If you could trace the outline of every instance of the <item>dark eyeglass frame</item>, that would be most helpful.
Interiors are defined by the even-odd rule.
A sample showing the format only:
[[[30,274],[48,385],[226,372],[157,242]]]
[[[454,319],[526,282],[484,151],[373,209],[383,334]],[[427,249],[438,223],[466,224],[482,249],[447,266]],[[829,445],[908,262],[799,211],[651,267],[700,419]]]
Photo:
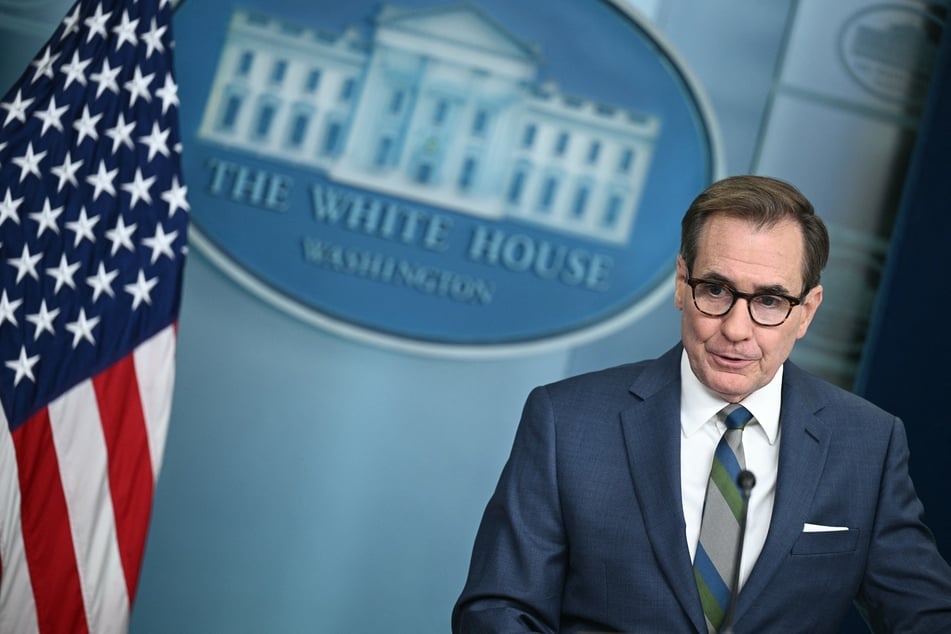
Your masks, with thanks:
[[[698,311],[705,315],[713,317],[720,317],[728,314],[740,298],[746,300],[749,315],[752,321],[761,327],[776,327],[783,324],[788,318],[794,306],[801,305],[807,292],[798,298],[781,293],[771,292],[743,293],[728,284],[720,281],[689,277],[685,282],[691,287],[693,302]],[[752,311],[752,300],[758,297],[774,297],[781,298],[789,302],[789,308],[784,318],[776,324],[763,324],[755,318]],[[731,294],[732,300],[729,306],[722,313],[712,313],[702,310],[697,303],[696,294],[696,287],[701,284],[706,284],[721,287]]]

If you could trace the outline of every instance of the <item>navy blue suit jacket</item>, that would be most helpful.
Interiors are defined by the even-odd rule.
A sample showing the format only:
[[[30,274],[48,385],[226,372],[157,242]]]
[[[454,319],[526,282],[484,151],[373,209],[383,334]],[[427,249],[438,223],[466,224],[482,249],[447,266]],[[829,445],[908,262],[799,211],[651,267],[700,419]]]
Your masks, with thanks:
[[[453,611],[452,626],[456,633],[621,631],[638,633],[707,632],[685,537],[680,475],[680,345],[659,359],[591,373],[535,389],[528,398],[510,456],[478,530],[467,583]],[[908,448],[902,421],[858,397],[818,379],[787,362],[782,386],[781,443],[774,509],[766,544],[738,598],[734,632],[836,632],[854,599],[875,632],[951,632],[951,569],[938,553],[907,470]],[[806,523],[849,528],[845,532],[803,533]]]

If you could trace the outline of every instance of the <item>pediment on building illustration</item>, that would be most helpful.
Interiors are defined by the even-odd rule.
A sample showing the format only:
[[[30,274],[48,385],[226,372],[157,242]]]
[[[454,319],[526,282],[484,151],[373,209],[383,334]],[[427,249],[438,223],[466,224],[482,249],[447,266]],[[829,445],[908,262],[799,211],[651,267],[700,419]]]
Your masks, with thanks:
[[[537,61],[538,52],[535,46],[516,37],[479,7],[468,2],[424,8],[409,9],[393,5],[382,5],[376,17],[377,28],[401,30],[431,40],[450,41],[470,47],[528,61]]]

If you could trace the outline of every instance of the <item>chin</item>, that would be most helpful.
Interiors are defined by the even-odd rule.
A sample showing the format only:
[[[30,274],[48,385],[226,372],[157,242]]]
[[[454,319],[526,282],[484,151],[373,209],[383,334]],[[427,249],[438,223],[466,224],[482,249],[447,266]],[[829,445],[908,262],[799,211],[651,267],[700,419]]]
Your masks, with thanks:
[[[711,381],[708,387],[722,397],[731,402],[738,402],[750,394],[754,389],[746,382],[739,384],[735,382],[727,381]]]

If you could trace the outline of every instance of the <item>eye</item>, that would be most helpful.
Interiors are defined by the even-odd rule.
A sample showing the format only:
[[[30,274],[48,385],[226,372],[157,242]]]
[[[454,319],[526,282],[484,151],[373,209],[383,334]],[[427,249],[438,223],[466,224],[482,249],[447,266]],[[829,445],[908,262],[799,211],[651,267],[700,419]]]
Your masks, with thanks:
[[[700,285],[700,290],[706,295],[712,298],[722,298],[730,295],[730,294],[726,287],[722,285],[714,283],[704,283]]]
[[[772,295],[759,295],[754,299],[761,307],[768,309],[783,309],[788,304],[784,298]]]

